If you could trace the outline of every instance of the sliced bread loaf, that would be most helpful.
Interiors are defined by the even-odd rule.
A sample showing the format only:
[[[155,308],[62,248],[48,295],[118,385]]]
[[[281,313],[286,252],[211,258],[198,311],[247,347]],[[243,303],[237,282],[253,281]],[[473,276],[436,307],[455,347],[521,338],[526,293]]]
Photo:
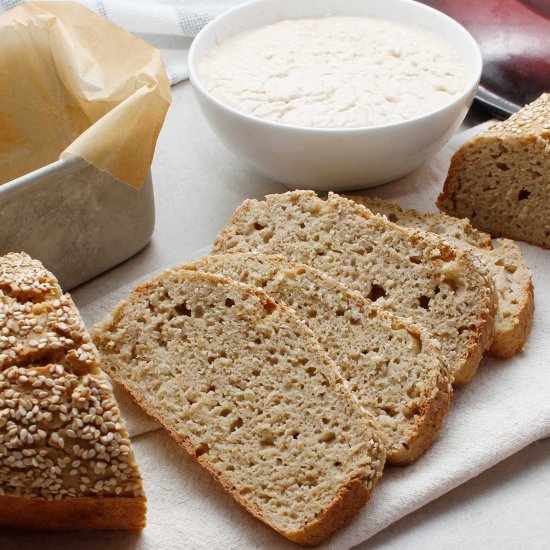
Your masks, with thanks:
[[[380,435],[369,414],[363,411],[332,363],[304,324],[284,305],[275,303],[267,294],[257,288],[206,273],[179,268],[167,272],[138,287],[117,307],[112,316],[96,328],[95,340],[102,354],[106,370],[129,391],[138,404],[161,423],[182,447],[216,478],[232,497],[252,514],[291,540],[308,545],[320,542],[349,520],[369,498],[372,488],[381,474],[385,456]]]
[[[456,383],[462,384],[472,379],[484,351],[490,346],[494,324],[495,294],[487,271],[469,250],[458,251],[436,235],[400,227],[345,198],[331,193],[325,202],[309,191],[296,191],[266,197],[266,201],[247,200],[237,210],[229,226],[222,230],[214,245],[214,252],[258,252],[278,254],[320,269],[379,305],[401,317],[410,317],[430,331],[439,341]]]
[[[194,263],[193,267],[263,288],[271,297],[292,307],[309,328],[336,365],[363,407],[372,414],[384,437],[388,463],[407,464],[417,459],[429,448],[439,429],[449,404],[452,391],[448,370],[441,357],[439,344],[423,329],[380,309],[357,293],[351,291],[334,279],[313,268],[286,260],[279,256],[248,253],[207,256]]]
[[[0,527],[49,530],[82,529],[142,529],[145,524],[146,505],[140,476],[128,436],[109,383],[100,373],[98,354],[68,293],[63,295],[54,276],[45,270],[41,263],[24,254],[10,254],[0,258]]]
[[[522,252],[514,241],[504,239],[496,241],[495,249],[489,235],[473,228],[467,219],[460,219],[440,213],[419,212],[415,210],[403,210],[395,203],[373,197],[358,196],[348,197],[377,214],[383,214],[392,222],[406,227],[417,228],[438,234],[457,247],[468,247],[475,252],[487,268],[494,281],[498,297],[493,341],[488,351],[489,355],[500,358],[509,358],[524,346],[530,331],[534,312],[534,295],[530,268],[524,260]]]
[[[437,202],[438,207],[451,215],[463,218],[468,217],[474,226],[495,236],[502,236],[525,241],[546,248],[550,248],[550,94],[546,93],[506,120],[497,123],[460,147],[453,156],[445,183]]]

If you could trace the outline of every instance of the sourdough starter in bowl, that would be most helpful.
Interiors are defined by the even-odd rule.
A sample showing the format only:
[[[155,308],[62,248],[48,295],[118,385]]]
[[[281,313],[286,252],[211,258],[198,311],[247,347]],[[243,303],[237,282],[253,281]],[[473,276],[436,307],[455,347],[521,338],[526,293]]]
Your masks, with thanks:
[[[357,128],[399,122],[430,112],[452,101],[466,86],[465,68],[450,44],[430,31],[392,21],[359,16],[329,16],[311,19],[285,20],[239,34],[217,45],[200,60],[198,73],[203,84],[215,98],[239,111],[261,119],[294,126],[320,128]]]

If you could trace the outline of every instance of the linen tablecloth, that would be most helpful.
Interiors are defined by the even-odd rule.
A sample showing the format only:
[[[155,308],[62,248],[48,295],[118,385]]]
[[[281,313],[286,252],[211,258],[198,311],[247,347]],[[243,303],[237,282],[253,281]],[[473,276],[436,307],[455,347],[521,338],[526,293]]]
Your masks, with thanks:
[[[320,548],[347,549],[367,539],[388,525],[480,473],[536,440],[550,435],[550,355],[550,251],[519,243],[532,270],[535,288],[536,310],[532,333],[524,350],[513,358],[505,361],[485,357],[473,381],[465,387],[456,389],[451,407],[438,438],[429,452],[416,463],[407,467],[387,466],[371,500],[352,523],[336,534]],[[137,408],[120,389],[115,392],[133,438],[149,501],[148,524],[142,534],[114,533],[0,535],[0,547],[8,549],[36,547],[39,541],[42,549],[72,549],[135,548],[140,550],[193,548],[197,549],[294,548],[292,544],[247,514],[192,460],[152,421]],[[456,136],[453,141],[416,172],[388,185],[369,190],[369,194],[396,200],[403,206],[435,211],[434,201],[441,187],[452,152],[465,139],[479,131],[479,127]],[[135,281],[105,296],[97,290],[95,296],[86,295],[85,305],[81,310],[88,326],[104,317],[115,303],[126,295]],[[206,249],[180,256],[182,264],[206,253]],[[169,266],[159,265],[159,270]],[[82,295],[83,288],[75,296]]]

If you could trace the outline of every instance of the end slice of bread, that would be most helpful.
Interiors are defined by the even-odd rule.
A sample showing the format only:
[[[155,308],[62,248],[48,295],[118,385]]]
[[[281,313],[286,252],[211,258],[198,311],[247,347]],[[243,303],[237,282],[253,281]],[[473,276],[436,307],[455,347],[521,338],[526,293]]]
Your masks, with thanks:
[[[443,189],[437,201],[438,208],[454,216],[469,218],[474,226],[496,237],[506,237],[524,241],[546,248],[550,248],[550,94],[545,94],[513,115],[507,120],[497,123],[461,146],[453,156]]]
[[[492,341],[496,297],[494,286],[486,269],[469,250],[458,250],[433,234],[401,227],[373,214],[364,207],[335,194],[329,194],[328,200],[321,200],[312,191],[297,191],[267,196],[265,201],[247,200],[237,210],[229,226],[221,231],[214,245],[215,253],[254,252],[278,254],[321,270],[399,317],[410,318],[427,329],[441,343],[443,355],[457,384],[467,383],[476,372],[480,359]]]
[[[385,453],[379,432],[370,415],[361,408],[329,358],[304,324],[284,305],[278,304],[258,288],[202,272],[179,268],[167,272],[136,288],[105,322],[96,328],[95,340],[102,354],[106,371],[125,387],[144,410],[157,419],[183,448],[216,478],[228,493],[252,514],[292,541],[307,545],[319,543],[344,524],[365,504],[382,471]]]
[[[460,219],[440,213],[419,212],[415,210],[403,210],[395,203],[376,198],[356,195],[349,198],[364,206],[376,214],[382,214],[391,221],[404,227],[417,228],[439,234],[453,245],[460,248],[466,247],[473,251],[485,265],[493,279],[498,296],[498,304],[496,314],[493,341],[488,351],[489,355],[499,358],[509,358],[523,347],[529,335],[534,312],[534,297],[531,271],[524,259],[521,251],[514,241],[504,239],[496,241],[494,249],[490,235],[474,229],[467,219]]]
[[[452,395],[451,377],[440,353],[440,346],[426,330],[384,311],[327,275],[306,265],[289,261],[280,256],[249,253],[207,256],[192,264],[195,268],[257,286],[265,291],[277,301],[292,307],[309,328],[336,365],[362,406],[373,416],[384,437],[388,463],[407,464],[419,458],[430,446],[438,432]]]
[[[24,254],[12,253],[0,258],[0,526],[6,528],[53,530],[82,529],[142,529],[145,525],[146,504],[141,478],[127,432],[110,385],[100,372],[98,355],[75,305],[68,294],[63,294],[54,276],[37,261]]]

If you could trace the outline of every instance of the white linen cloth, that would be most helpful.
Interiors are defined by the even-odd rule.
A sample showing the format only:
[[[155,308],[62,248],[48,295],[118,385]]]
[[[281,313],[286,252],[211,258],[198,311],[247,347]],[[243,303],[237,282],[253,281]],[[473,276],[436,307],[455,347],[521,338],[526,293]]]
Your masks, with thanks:
[[[457,390],[441,431],[432,448],[416,463],[407,467],[387,466],[370,502],[348,526],[340,530],[320,548],[345,550],[364,541],[388,525],[468,480],[536,440],[550,436],[550,251],[519,243],[533,271],[536,301],[535,321],[527,346],[521,353],[506,362],[484,357],[477,374],[470,384]],[[19,550],[40,546],[41,550],[78,548],[83,550],[135,548],[140,550],[215,549],[296,548],[292,544],[246,513],[151,420],[134,405],[123,391],[116,389],[116,394],[131,434],[144,480],[148,499],[148,524],[142,534],[100,532],[87,535],[66,533],[44,534],[0,534],[0,549]],[[452,151],[463,141],[479,131],[479,126],[455,137],[453,141],[416,172],[388,185],[369,190],[369,194],[396,200],[403,206],[435,211],[434,202],[446,173]],[[86,305],[80,309],[88,326],[103,318],[115,303],[126,296],[135,281],[106,296],[86,294],[85,287],[74,293],[78,304],[80,295]],[[181,258],[182,264],[208,252],[203,250]]]
[[[243,2],[245,0],[74,0],[123,28],[135,34],[159,49],[162,55],[171,84],[188,79],[187,53],[191,40],[203,26],[220,13]],[[22,3],[26,0],[0,0],[0,12],[6,11]]]

